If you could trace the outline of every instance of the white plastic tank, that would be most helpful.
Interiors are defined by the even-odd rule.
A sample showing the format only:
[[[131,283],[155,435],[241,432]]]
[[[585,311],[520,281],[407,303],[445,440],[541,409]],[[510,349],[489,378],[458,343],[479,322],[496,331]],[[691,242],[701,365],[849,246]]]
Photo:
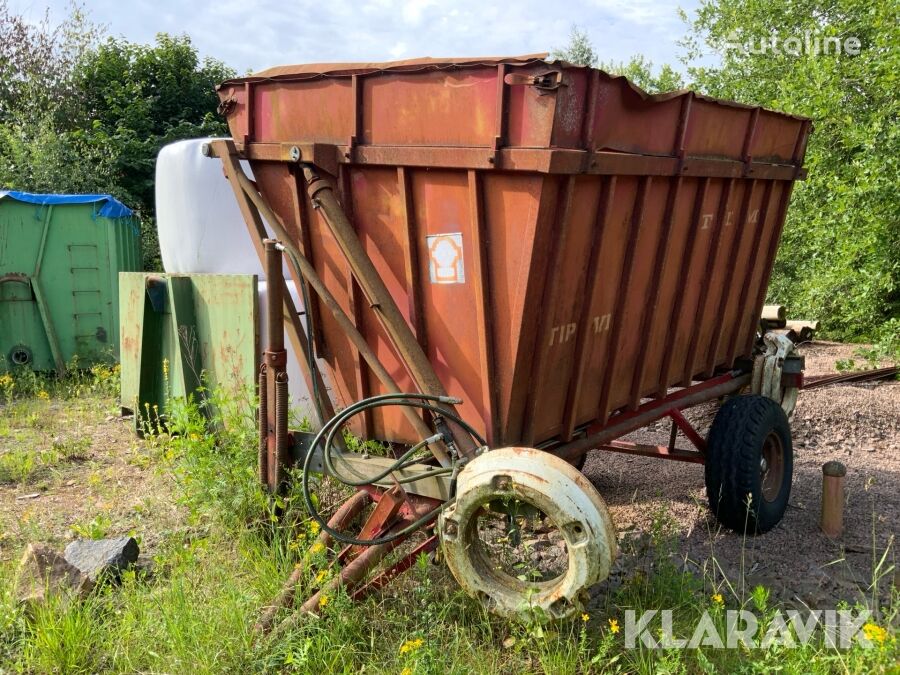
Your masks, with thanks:
[[[234,274],[254,274],[258,276],[260,343],[264,349],[267,329],[264,314],[266,298],[265,276],[232,189],[223,172],[221,161],[203,156],[202,145],[214,139],[202,138],[181,141],[164,146],[158,154],[156,166],[156,218],[162,262],[166,273],[198,274],[203,273]],[[315,422],[312,400],[290,341],[286,340],[288,355],[287,368],[294,414]],[[303,311],[302,299],[292,281],[287,283],[288,289],[298,310]],[[242,161],[242,168],[249,177],[253,177],[248,163]]]

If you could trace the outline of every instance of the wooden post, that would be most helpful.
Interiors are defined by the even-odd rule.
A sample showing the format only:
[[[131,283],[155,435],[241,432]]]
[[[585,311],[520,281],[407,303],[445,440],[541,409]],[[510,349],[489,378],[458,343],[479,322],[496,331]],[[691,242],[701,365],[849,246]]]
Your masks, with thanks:
[[[829,461],[822,466],[823,476],[822,505],[820,527],[827,537],[838,538],[843,532],[844,482],[846,471],[845,465],[837,461]]]

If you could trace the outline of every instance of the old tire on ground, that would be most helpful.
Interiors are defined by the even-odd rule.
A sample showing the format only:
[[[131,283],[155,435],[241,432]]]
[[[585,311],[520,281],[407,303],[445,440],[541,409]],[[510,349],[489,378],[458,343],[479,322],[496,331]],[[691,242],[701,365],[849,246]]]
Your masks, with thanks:
[[[482,601],[492,613],[510,617],[527,615],[533,618],[564,619],[578,612],[586,589],[608,577],[617,550],[615,530],[604,501],[587,479],[565,460],[545,452],[529,448],[504,448],[486,452],[468,463],[458,477],[456,500],[439,515],[437,529],[448,568],[465,591]],[[544,581],[530,581],[507,573],[502,567],[495,565],[477,532],[478,519],[484,508],[497,499],[520,501],[537,508],[552,522],[564,538],[567,554],[567,568],[558,577]]]
[[[722,524],[738,533],[755,534],[766,532],[779,523],[785,512],[790,494],[793,465],[793,452],[788,418],[779,404],[770,398],[757,395],[743,395],[728,400],[717,413],[708,436],[705,479],[710,508]]]

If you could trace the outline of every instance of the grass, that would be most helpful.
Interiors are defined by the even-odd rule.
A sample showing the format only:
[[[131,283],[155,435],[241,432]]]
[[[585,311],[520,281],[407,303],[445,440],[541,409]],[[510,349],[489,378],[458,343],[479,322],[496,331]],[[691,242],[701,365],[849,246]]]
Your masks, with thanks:
[[[445,569],[424,557],[384,593],[354,604],[340,592],[327,600],[318,617],[301,620],[290,632],[256,641],[250,631],[260,609],[270,601],[314,536],[296,493],[283,499],[284,518],[274,518],[273,505],[255,484],[255,434],[249,407],[218,399],[216,409],[231,417],[215,437],[207,433],[206,421],[195,405],[175,406],[169,422],[172,435],[151,433],[130,458],[171,484],[172,494],[135,505],[130,516],[145,537],[154,536],[152,573],[141,570],[126,573],[120,585],[103,585],[82,603],[58,599],[29,613],[17,605],[14,595],[15,562],[25,539],[0,544],[0,672],[52,673],[141,672],[244,673],[260,672],[485,673],[572,673],[591,672],[694,673],[741,672],[832,673],[897,672],[898,646],[893,627],[898,606],[896,589],[872,623],[887,632],[872,650],[855,643],[849,650],[830,649],[819,636],[802,648],[730,649],[625,648],[623,629],[627,610],[673,608],[672,634],[689,637],[705,611],[722,630],[728,609],[749,608],[765,622],[774,620],[777,609],[762,586],[741,591],[743,581],[693,576],[678,569],[671,554],[677,543],[665,512],[659,513],[651,533],[651,561],[632,572],[620,589],[603,596],[589,613],[559,625],[498,620],[461,592]],[[8,489],[32,489],[54,471],[65,473],[83,446],[66,444],[42,458],[40,448],[27,447],[39,434],[46,406],[58,405],[58,414],[103,415],[116,406],[110,391],[114,373],[104,377],[93,374],[69,384],[35,380],[28,394],[24,385],[0,407],[2,442],[11,456]],[[102,510],[69,526],[80,537],[104,536],[117,528],[117,522]],[[178,523],[164,529],[155,518],[170,499],[178,500]],[[100,489],[102,481],[89,478],[103,471],[101,467],[88,474],[89,489]],[[42,531],[20,527],[18,531],[40,539]],[[326,569],[321,555],[309,576]],[[24,470],[25,455],[33,456],[31,469]]]

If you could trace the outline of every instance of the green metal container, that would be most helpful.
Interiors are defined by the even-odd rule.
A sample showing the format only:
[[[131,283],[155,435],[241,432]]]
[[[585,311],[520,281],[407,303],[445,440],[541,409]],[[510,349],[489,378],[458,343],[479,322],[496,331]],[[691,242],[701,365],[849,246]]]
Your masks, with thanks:
[[[121,405],[124,412],[135,412],[136,429],[141,430],[140,415],[151,424],[166,417],[171,400],[192,398],[196,402],[204,401],[208,394],[219,390],[235,403],[255,391],[259,350],[259,316],[257,279],[255,275],[122,273],[119,277],[122,351],[121,364]]]
[[[37,371],[56,370],[61,373],[75,358],[80,366],[116,362],[119,357],[119,327],[118,272],[141,270],[140,229],[132,211],[109,195],[50,195],[0,191],[0,373],[12,366],[28,366]]]

